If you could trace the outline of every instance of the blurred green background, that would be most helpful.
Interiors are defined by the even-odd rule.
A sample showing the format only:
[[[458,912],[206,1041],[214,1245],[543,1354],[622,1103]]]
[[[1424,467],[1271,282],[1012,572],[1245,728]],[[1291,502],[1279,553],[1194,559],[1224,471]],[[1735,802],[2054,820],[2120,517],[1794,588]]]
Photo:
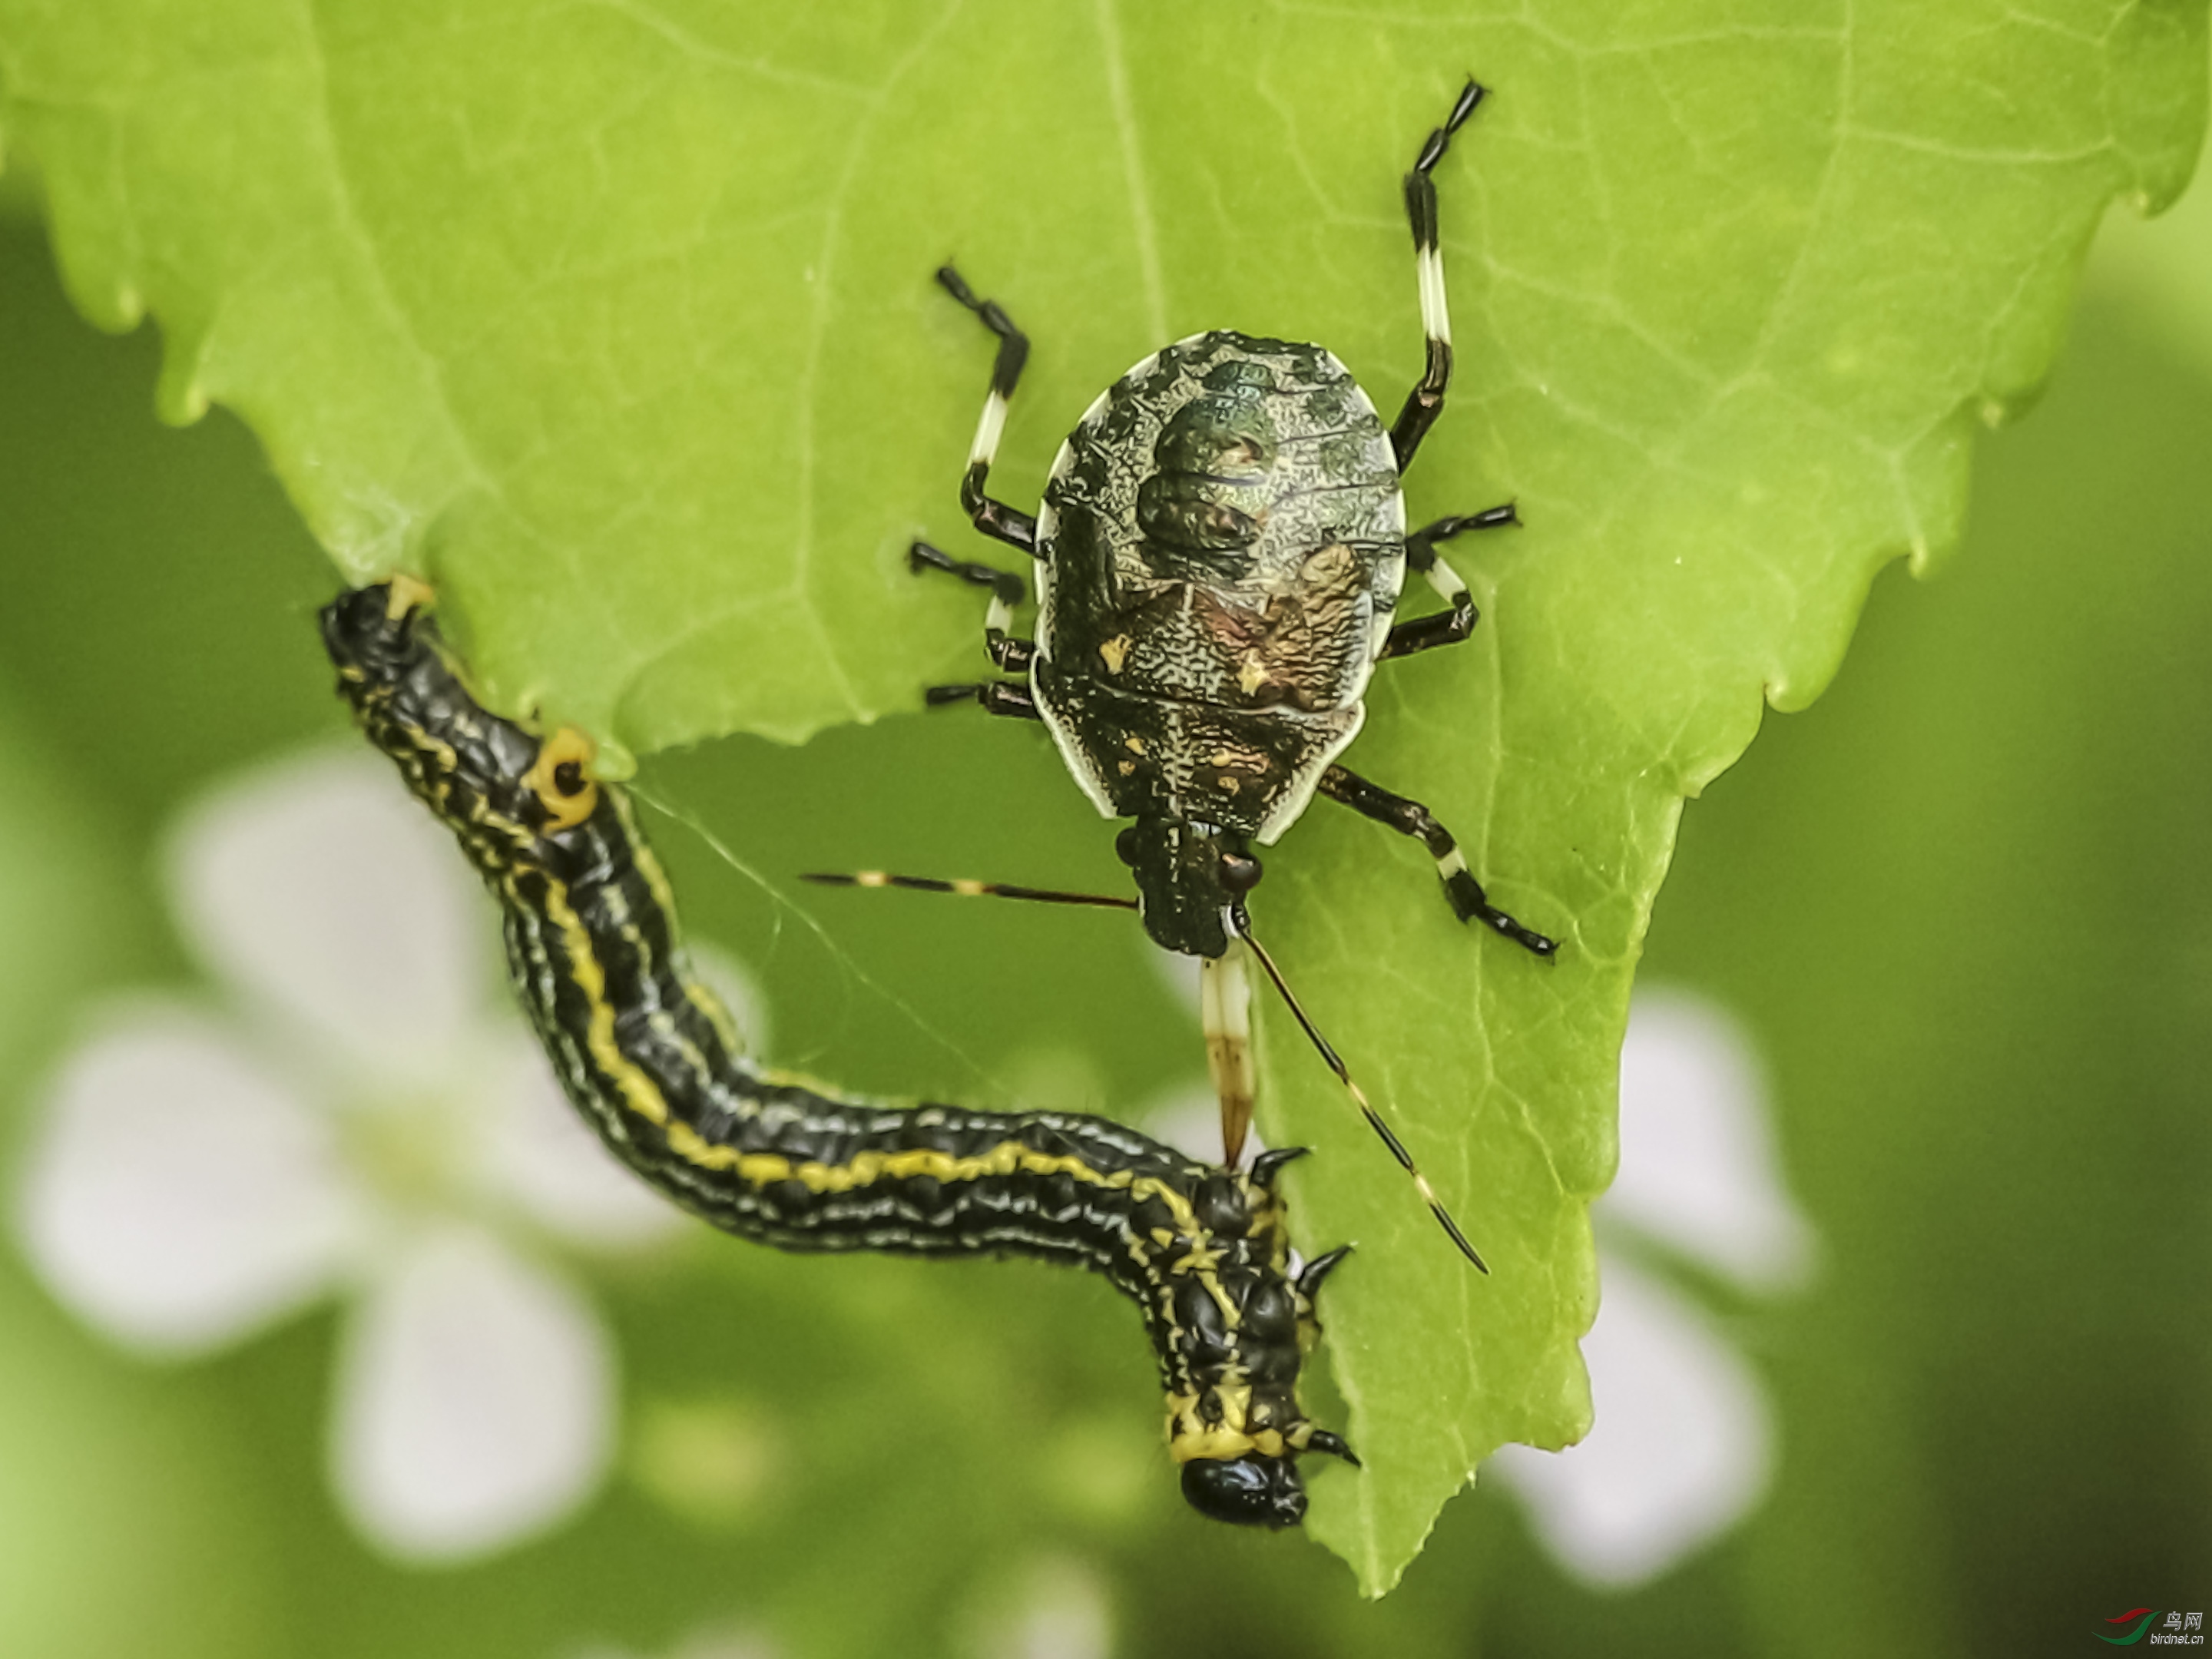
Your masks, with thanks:
[[[1149,1362],[1130,1311],[1103,1288],[1036,1267],[789,1260],[709,1237],[598,1275],[623,1347],[626,1450],[605,1495],[553,1538],[471,1569],[405,1571],[356,1542],[327,1498],[322,1443],[335,1322],[319,1311],[216,1360],[157,1369],[122,1358],[56,1310],[9,1250],[0,1267],[0,1654],[545,1656],[669,1650],[701,1627],[753,1632],[789,1655],[995,1651],[1032,1583],[1072,1565],[1101,1585],[1119,1653],[2027,1654],[2087,1651],[2112,1612],[2212,1603],[2212,1321],[2206,1310],[2212,1009],[2212,283],[2157,283],[2153,227],[2100,262],[2043,408],[1983,445],[1968,543],[1935,583],[1881,578],[1838,684],[1808,714],[1772,719],[1745,761],[1690,807],[1644,971],[1722,1000],[1753,1033],[1771,1077],[1789,1176],[1824,1239],[1824,1272],[1803,1297],[1770,1307],[1705,1285],[1777,1401],[1781,1456],[1766,1504],[1720,1543],[1643,1589],[1601,1595],[1562,1575],[1493,1485],[1456,1500],[1398,1595],[1364,1605],[1342,1565],[1297,1539],[1235,1536],[1188,1518],[1159,1463]],[[0,1079],[12,1140],[93,992],[195,982],[149,860],[177,806],[244,763],[344,734],[310,620],[335,583],[241,428],[222,412],[181,433],[152,422],[155,340],[100,338],[67,310],[37,226],[20,212],[0,229]],[[1159,1035],[1188,1016],[1121,920],[798,890],[798,869],[875,865],[1062,885],[1115,884],[1110,843],[1038,734],[918,716],[834,732],[797,751],[738,739],[649,764],[642,787],[727,848],[664,820],[656,828],[698,931],[729,943],[769,988],[777,1059],[862,1088],[1126,1109],[1194,1084],[1197,1044]]]

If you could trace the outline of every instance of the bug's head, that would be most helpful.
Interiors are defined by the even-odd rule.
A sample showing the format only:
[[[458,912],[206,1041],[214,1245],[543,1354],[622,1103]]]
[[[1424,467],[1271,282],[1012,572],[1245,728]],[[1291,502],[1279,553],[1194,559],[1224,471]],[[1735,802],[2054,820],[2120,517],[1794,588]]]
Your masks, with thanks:
[[[432,592],[424,584],[404,577],[342,594],[320,613],[325,643],[339,676],[339,687],[370,739],[398,765],[412,790],[455,830],[473,857],[489,868],[526,848],[532,837],[556,835],[583,822],[596,809],[600,792],[589,770],[593,745],[583,732],[565,726],[542,738],[484,710],[471,695],[447,654],[428,611]]]
[[[1140,818],[1119,833],[1115,853],[1131,869],[1138,888],[1143,923],[1153,941],[1169,951],[1210,958],[1221,957],[1228,949],[1231,934],[1224,915],[1255,887],[1262,873],[1260,860],[1248,850],[1245,836],[1203,825],[1163,819]]]
[[[1294,1462],[1290,1458],[1255,1452],[1231,1460],[1195,1459],[1182,1464],[1182,1486],[1186,1500],[1199,1512],[1212,1519],[1235,1524],[1279,1528],[1299,1525],[1307,1509],[1307,1498]]]

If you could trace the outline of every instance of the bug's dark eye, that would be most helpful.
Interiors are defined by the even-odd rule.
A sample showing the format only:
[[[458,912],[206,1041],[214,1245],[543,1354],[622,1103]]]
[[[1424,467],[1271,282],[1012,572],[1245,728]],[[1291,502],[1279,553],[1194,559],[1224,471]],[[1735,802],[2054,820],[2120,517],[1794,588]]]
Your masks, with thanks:
[[[1263,872],[1260,860],[1248,854],[1224,853],[1222,859],[1220,879],[1224,889],[1232,894],[1242,895],[1249,892],[1259,882]]]
[[[1121,830],[1115,838],[1115,848],[1117,857],[1126,865],[1133,866],[1137,863],[1141,854],[1141,842],[1137,826],[1133,824]]]
[[[552,776],[555,787],[563,795],[573,796],[581,792],[586,786],[580,763],[568,760],[553,768]]]

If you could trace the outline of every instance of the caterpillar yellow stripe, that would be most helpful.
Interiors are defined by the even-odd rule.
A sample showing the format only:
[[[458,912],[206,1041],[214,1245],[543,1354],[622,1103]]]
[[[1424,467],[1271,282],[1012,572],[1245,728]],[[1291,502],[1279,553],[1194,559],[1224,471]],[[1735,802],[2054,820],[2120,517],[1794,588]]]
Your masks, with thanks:
[[[1318,1334],[1313,1295],[1344,1249],[1298,1265],[1274,1178],[1297,1148],[1267,1153],[1247,1173],[1201,1164],[1128,1127],[1088,1115],[884,1105],[777,1077],[737,1053],[727,1015],[687,963],[666,880],[619,788],[592,776],[590,741],[570,727],[541,737],[480,707],[440,640],[423,584],[404,578],[343,593],[320,613],[325,641],[360,726],[456,838],[500,903],[514,983],[568,1097],[617,1158],[672,1200],[719,1228],[784,1250],[1027,1255],[1097,1271],[1139,1305],[1167,1395],[1168,1439],[1188,1501],[1207,1516],[1249,1525],[1295,1526],[1307,1506],[1297,1459],[1310,1451],[1357,1462],[1340,1437],[1314,1425],[1297,1403],[1297,1378]]]

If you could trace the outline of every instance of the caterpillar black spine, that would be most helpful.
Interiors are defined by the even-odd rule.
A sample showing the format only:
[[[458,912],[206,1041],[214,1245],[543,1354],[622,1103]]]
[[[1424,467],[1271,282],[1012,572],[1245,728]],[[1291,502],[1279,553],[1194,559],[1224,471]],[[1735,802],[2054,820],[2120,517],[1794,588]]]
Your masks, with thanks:
[[[1274,1176],[1291,1152],[1268,1154],[1247,1172],[1207,1167],[1126,1126],[1084,1114],[987,1112],[933,1103],[903,1109],[836,1095],[758,1067],[740,1055],[726,1012],[690,969],[667,883],[620,789],[591,777],[589,741],[570,727],[541,738],[479,706],[444,651],[421,582],[401,579],[343,594],[320,614],[325,641],[360,726],[457,839],[501,905],[512,979],[568,1097],[618,1157],[673,1200],[724,1231],[786,1250],[1032,1255],[1097,1270],[1139,1304],[1161,1367],[1170,1448],[1193,1505],[1222,1521],[1296,1525],[1307,1503],[1296,1459],[1308,1450],[1354,1459],[1340,1437],[1312,1424],[1297,1403],[1297,1379],[1318,1334],[1312,1295],[1342,1250],[1296,1270]]]

